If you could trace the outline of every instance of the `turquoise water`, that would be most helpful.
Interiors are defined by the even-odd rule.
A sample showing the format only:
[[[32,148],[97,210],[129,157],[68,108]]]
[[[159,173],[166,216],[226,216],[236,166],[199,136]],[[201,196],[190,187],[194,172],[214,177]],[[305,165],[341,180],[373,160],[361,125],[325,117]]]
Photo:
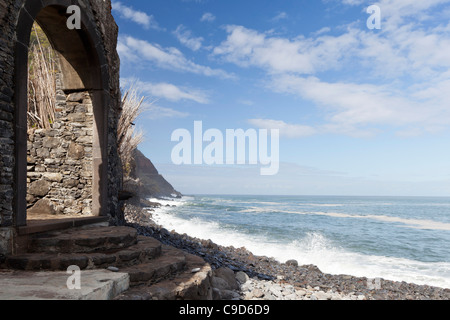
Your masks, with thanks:
[[[334,274],[348,274],[373,278],[380,277],[386,279],[432,285],[450,288],[450,198],[414,197],[350,197],[316,196],[211,196],[195,195],[185,197],[179,201],[166,201],[178,207],[164,207],[155,213],[156,221],[168,229],[204,239],[210,239],[221,245],[239,247],[244,246],[255,254],[270,256],[282,262],[295,258],[301,264],[315,264],[324,272]]]

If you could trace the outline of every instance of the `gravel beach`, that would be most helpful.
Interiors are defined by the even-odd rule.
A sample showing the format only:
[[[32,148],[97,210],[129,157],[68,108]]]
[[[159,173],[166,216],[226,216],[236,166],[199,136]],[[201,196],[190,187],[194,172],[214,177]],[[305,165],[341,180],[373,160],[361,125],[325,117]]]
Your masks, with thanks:
[[[450,289],[379,279],[370,279],[345,275],[334,275],[322,273],[315,265],[298,265],[297,261],[293,260],[281,262],[267,256],[256,256],[245,248],[226,247],[218,245],[207,239],[199,239],[167,230],[156,224],[152,219],[152,207],[158,207],[159,203],[151,203],[147,201],[133,202],[126,203],[125,212],[126,225],[136,228],[141,235],[153,237],[164,243],[201,257],[210,264],[213,270],[213,286],[215,294],[215,299],[234,300],[450,300]],[[226,271],[234,274],[233,279],[225,283],[227,278],[222,274]]]

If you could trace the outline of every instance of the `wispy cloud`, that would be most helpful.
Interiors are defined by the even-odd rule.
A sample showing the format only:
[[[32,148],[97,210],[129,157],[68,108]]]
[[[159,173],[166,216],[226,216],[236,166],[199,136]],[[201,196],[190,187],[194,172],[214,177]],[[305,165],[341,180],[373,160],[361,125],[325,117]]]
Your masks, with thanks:
[[[150,62],[161,68],[181,72],[187,72],[212,77],[216,77],[228,79],[234,79],[235,76],[221,69],[216,69],[206,66],[197,64],[185,57],[185,55],[178,49],[174,47],[169,47],[165,48],[157,44],[154,44],[147,41],[138,39],[131,36],[119,36],[118,51],[122,59],[131,61],[135,63]]]
[[[202,46],[202,42],[205,40],[201,37],[196,37],[192,35],[192,32],[182,25],[179,25],[175,31],[173,33],[177,38],[180,42],[182,44],[194,51],[198,51]]]
[[[190,113],[178,111],[170,108],[162,107],[158,105],[155,103],[149,103],[145,105],[144,104],[145,111],[144,116],[148,119],[152,120],[156,120],[166,118],[184,118],[190,115],[188,114]]]
[[[418,94],[426,94],[425,91],[403,90],[398,90],[389,86],[343,82],[326,82],[314,77],[305,78],[293,75],[285,75],[278,77],[274,77],[270,86],[275,90],[296,95],[313,102],[327,111],[327,115],[317,132],[325,132],[345,134],[353,136],[369,136],[377,133],[377,126],[388,126],[395,129],[399,135],[405,136],[413,132],[417,134],[422,133],[435,133],[444,130],[450,123],[450,110],[444,106],[450,94],[441,92],[435,99],[421,100],[416,99]],[[450,83],[441,84],[449,90]]]
[[[216,16],[209,12],[207,12],[203,14],[200,20],[202,22],[211,22],[215,21],[216,17]]]
[[[163,82],[155,83],[143,81],[137,79],[131,78],[122,78],[121,81],[122,86],[129,86],[131,85],[142,93],[142,94],[147,95],[151,98],[165,99],[166,100],[176,102],[184,100],[188,100],[196,102],[201,104],[205,104],[209,103],[209,99],[207,95],[204,91],[196,89],[185,87],[181,87],[168,83]]]
[[[280,12],[280,13],[276,15],[276,16],[272,18],[272,21],[277,22],[281,20],[286,19],[288,18],[288,14],[285,12]]]
[[[118,13],[122,18],[130,20],[136,23],[142,25],[146,29],[161,29],[153,16],[146,13],[142,11],[136,10],[131,7],[125,5],[121,2],[117,1],[112,1],[112,10]]]
[[[264,119],[249,119],[248,123],[258,128],[263,129],[277,129],[280,131],[280,135],[289,138],[299,138],[313,135],[317,133],[317,130],[311,126],[295,124],[289,124],[285,122],[280,120]]]

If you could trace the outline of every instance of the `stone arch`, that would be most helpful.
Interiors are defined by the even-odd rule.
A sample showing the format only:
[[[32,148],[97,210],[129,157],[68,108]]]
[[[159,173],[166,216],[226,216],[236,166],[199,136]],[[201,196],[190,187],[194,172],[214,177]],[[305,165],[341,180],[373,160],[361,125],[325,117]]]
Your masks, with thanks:
[[[27,215],[26,201],[27,185],[26,181],[27,177],[27,85],[28,71],[27,67],[28,47],[32,26],[35,20],[47,35],[53,47],[58,54],[63,75],[62,80],[63,90],[69,92],[90,91],[92,100],[94,119],[93,123],[92,178],[92,211],[95,216],[106,216],[108,180],[107,160],[108,128],[109,85],[109,71],[102,37],[92,17],[88,16],[81,6],[82,2],[67,0],[27,0],[19,13],[17,23],[15,53],[14,59],[15,69],[14,79],[15,85],[14,92],[15,112],[14,116],[15,140],[15,174],[14,178],[15,190],[14,200],[15,224],[18,227],[26,225]],[[68,14],[66,13],[67,7],[74,4],[80,6],[82,10],[81,22],[82,28],[78,30],[69,30],[66,25]]]

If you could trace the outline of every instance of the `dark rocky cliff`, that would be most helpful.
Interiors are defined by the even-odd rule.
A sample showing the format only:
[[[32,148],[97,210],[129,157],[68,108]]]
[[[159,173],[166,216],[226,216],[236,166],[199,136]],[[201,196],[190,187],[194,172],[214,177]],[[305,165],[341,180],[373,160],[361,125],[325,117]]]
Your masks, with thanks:
[[[134,158],[130,176],[134,181],[128,180],[125,184],[126,191],[136,194],[143,198],[154,197],[182,197],[181,193],[175,190],[173,186],[161,175],[151,161],[143,153],[138,150],[135,150],[133,158]]]

